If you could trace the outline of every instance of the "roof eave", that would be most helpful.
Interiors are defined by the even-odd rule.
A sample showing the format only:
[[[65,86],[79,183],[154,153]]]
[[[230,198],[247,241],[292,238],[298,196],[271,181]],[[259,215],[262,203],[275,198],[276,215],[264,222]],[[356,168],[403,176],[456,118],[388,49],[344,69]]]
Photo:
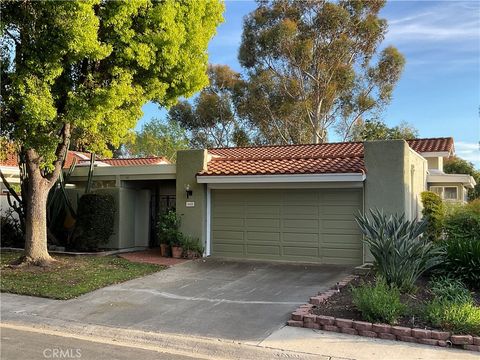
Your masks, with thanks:
[[[290,182],[299,183],[322,182],[364,182],[367,176],[363,173],[326,173],[322,174],[272,174],[250,175],[205,175],[197,174],[197,183],[214,184],[219,184],[223,183],[228,184],[263,183],[285,183]]]

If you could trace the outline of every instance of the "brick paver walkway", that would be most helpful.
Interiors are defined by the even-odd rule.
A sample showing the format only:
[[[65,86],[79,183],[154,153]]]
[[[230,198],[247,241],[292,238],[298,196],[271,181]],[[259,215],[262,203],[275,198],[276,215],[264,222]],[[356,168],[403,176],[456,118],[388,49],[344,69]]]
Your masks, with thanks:
[[[169,257],[160,257],[160,248],[154,248],[156,249],[151,249],[144,251],[128,253],[119,254],[121,257],[133,262],[149,263],[167,266],[173,266],[187,261],[189,260],[183,259],[177,259]]]

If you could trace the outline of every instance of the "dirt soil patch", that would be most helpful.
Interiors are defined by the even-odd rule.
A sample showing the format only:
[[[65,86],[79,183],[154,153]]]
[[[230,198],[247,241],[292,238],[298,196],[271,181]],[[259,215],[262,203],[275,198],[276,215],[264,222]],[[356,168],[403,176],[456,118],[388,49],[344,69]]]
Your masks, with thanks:
[[[322,315],[354,320],[363,321],[362,314],[353,303],[351,288],[356,287],[364,283],[370,283],[374,281],[373,275],[365,275],[354,280],[348,285],[330,297],[323,304],[312,307],[312,313],[316,315]],[[428,278],[420,278],[416,283],[417,291],[412,294],[401,294],[401,302],[407,305],[407,310],[406,314],[400,317],[396,325],[409,327],[413,327],[431,329],[437,329],[422,318],[422,313],[426,303],[432,299],[432,295],[428,290]],[[473,294],[474,301],[480,306],[480,294],[477,292]]]

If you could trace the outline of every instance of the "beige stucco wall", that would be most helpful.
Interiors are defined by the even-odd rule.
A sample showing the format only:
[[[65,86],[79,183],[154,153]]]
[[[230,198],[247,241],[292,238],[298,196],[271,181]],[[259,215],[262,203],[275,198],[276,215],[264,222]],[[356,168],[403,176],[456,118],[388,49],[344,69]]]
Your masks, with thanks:
[[[421,193],[427,190],[427,183],[426,181],[428,168],[428,164],[427,160],[413,150],[409,148],[405,160],[406,158],[405,170],[407,175],[406,180],[407,187],[406,192],[407,199],[406,200],[406,208],[405,213],[409,219],[421,218],[423,206],[421,200]]]
[[[443,157],[427,157],[426,159],[428,163],[428,169],[437,169],[441,171],[443,171]]]
[[[206,221],[207,213],[206,208],[207,204],[206,193],[206,185],[197,183],[196,178],[196,174],[206,167],[207,159],[207,150],[185,150],[177,152],[176,193],[176,210],[182,221],[180,230],[184,233],[197,238],[206,246]],[[188,184],[193,192],[192,197],[187,200],[185,188]],[[195,203],[193,207],[186,207],[186,201]]]

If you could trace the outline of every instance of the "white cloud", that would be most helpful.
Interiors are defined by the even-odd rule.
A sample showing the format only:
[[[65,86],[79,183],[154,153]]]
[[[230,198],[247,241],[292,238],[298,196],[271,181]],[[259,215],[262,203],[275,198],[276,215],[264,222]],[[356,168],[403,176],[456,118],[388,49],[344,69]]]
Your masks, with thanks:
[[[478,16],[479,8],[477,4],[473,3],[449,2],[441,2],[430,11],[419,14],[407,16],[400,18],[388,18],[389,30],[386,37],[388,41],[402,42],[441,41],[453,41],[458,42],[464,40],[475,40],[479,38],[480,34],[480,17]]]
[[[478,168],[480,168],[480,143],[472,143],[457,141],[455,144],[455,151],[457,156],[468,161],[472,162]]]

